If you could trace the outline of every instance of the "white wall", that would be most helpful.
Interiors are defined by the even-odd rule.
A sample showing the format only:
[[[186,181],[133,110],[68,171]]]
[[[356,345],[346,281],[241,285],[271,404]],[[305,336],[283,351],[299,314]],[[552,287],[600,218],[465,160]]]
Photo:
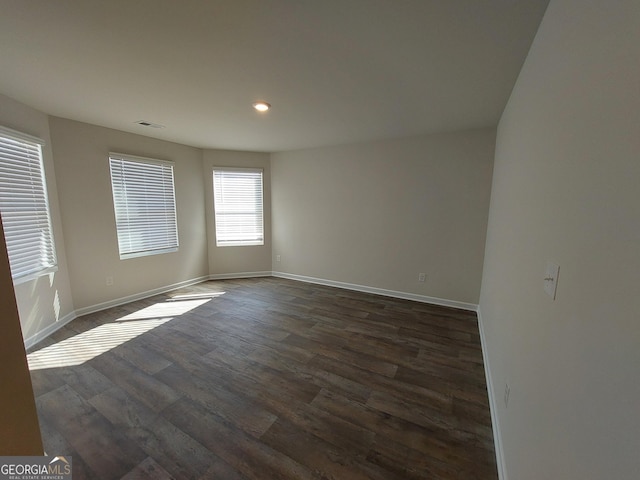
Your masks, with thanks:
[[[72,291],[76,311],[172,285],[208,276],[204,187],[202,179],[202,151],[195,148],[51,116],[50,124],[58,186]],[[173,161],[178,224],[179,252],[121,260],[119,256],[110,178],[108,155],[110,151]],[[113,286],[106,286],[106,276],[113,277]]]
[[[466,303],[478,304],[495,138],[495,129],[481,129],[448,134],[430,135],[370,143],[278,153],[272,154],[273,251],[275,271]],[[428,274],[426,283],[417,282],[420,271]]]
[[[239,274],[271,272],[271,190],[270,157],[269,153],[264,153],[218,150],[203,150],[203,172],[205,188],[207,227],[209,272],[213,277],[232,274]],[[215,222],[213,203],[213,183],[212,176],[214,167],[232,167],[259,168],[263,169],[263,208],[265,241],[263,246],[238,246],[216,247]]]
[[[480,307],[506,465],[506,478],[514,480],[564,479],[640,479],[640,145],[640,5],[637,0],[552,0],[499,125]],[[544,269],[548,259],[561,265],[556,301],[543,294]],[[509,407],[505,408],[503,394],[506,381],[511,387]]]
[[[18,285],[15,289],[22,330],[26,339],[47,328],[51,328],[56,322],[62,322],[73,315],[74,308],[69,281],[65,248],[65,240],[61,223],[56,181],[49,129],[48,117],[42,113],[0,94],[0,122],[3,126],[29,134],[46,141],[42,151],[45,173],[58,266],[58,271]]]

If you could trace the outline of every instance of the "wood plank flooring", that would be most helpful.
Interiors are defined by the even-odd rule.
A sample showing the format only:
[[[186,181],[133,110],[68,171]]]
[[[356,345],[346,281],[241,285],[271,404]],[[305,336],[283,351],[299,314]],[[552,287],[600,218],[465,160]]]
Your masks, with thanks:
[[[489,409],[476,315],[470,312],[275,278],[262,278],[209,282],[78,318],[29,351],[29,361],[45,449],[49,454],[73,456],[73,479],[338,479],[343,480],[456,479],[497,479]]]

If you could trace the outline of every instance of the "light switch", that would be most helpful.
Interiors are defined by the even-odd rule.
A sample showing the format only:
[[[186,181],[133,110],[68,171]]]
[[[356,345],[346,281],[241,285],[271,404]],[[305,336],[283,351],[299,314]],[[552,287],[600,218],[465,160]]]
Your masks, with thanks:
[[[547,262],[547,263],[544,281],[544,291],[555,301],[556,294],[557,284],[559,272],[559,266],[551,262]]]

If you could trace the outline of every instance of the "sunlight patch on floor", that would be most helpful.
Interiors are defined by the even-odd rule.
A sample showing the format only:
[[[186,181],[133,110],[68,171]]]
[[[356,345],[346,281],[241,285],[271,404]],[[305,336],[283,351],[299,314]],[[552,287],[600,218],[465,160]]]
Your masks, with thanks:
[[[154,304],[132,313],[124,316],[116,320],[116,322],[124,322],[133,320],[150,319],[161,317],[174,317],[182,315],[206,303],[210,300],[210,297],[192,300],[179,300],[171,299],[165,302]]]
[[[172,296],[171,300],[177,300],[200,299],[210,299],[224,295],[227,292],[209,292],[205,293],[180,294]]]
[[[176,318],[211,300],[211,297],[188,300],[173,299],[146,307],[137,311],[119,318],[112,323],[104,324],[31,353],[27,355],[29,370],[76,366],[94,358]]]
[[[113,323],[101,325],[91,330],[84,332],[32,353],[27,356],[29,370],[64,367],[79,365],[161,325],[172,319],[172,317],[158,319],[142,320],[124,323]]]

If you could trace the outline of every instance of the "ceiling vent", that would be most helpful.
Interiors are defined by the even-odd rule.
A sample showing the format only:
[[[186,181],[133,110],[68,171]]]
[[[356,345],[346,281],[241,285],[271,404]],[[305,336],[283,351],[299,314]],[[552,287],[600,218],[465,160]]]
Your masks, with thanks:
[[[146,127],[155,128],[165,128],[165,126],[163,125],[157,124],[144,120],[140,120],[133,123]]]

